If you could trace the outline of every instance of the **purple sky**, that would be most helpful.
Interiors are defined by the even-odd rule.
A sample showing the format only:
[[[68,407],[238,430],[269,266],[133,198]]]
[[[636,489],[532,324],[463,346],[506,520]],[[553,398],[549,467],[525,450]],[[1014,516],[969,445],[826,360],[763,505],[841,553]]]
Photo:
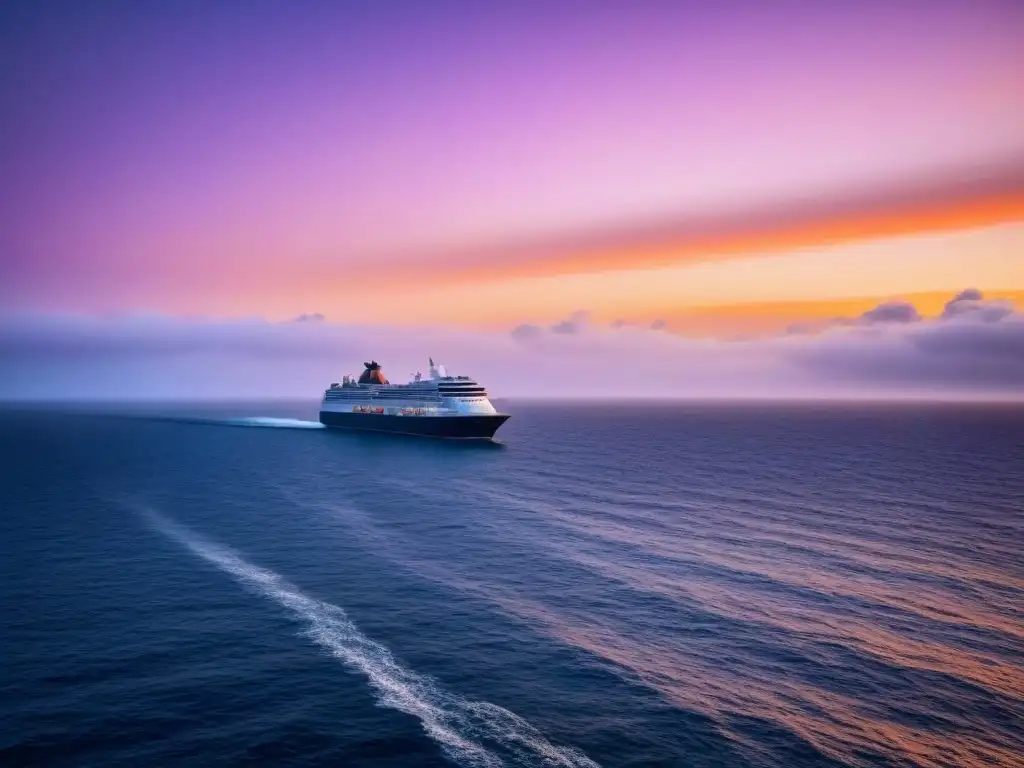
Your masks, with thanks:
[[[921,350],[933,322],[950,338],[949,324],[933,320],[874,336],[829,335],[824,341],[783,337],[752,346],[702,346],[657,332],[508,335],[466,321],[458,331],[440,331],[419,285],[395,287],[392,306],[407,312],[366,321],[367,289],[352,278],[401,263],[435,270],[451,305],[475,295],[445,272],[453,255],[489,266],[506,258],[508,282],[527,262],[517,242],[587,242],[690,218],[752,222],[749,211],[827,211],[834,200],[885,201],[930,179],[973,180],[983,168],[1003,171],[1002,190],[1019,201],[1024,156],[1024,3],[1008,0],[870,0],[859,2],[437,2],[15,2],[0,3],[0,365],[0,397],[56,393],[65,377],[80,377],[83,393],[101,394],[178,381],[202,359],[210,392],[246,371],[245,382],[267,382],[266,394],[314,392],[348,360],[393,356],[401,377],[428,354],[449,355],[451,367],[492,377],[496,392],[531,393],[522,371],[559,358],[551,344],[569,344],[565,387],[630,359],[632,343],[650,346],[667,368],[653,394],[744,387],[761,369],[765,386],[798,391],[843,384],[800,357],[805,346],[815,362],[838,348],[852,382],[869,370],[886,385],[920,387],[930,381],[959,390],[1021,391],[1020,368],[965,358],[966,369],[935,364],[897,376],[900,343]],[[524,287],[501,311],[516,322],[573,311],[571,290],[553,285],[543,311],[529,312],[531,291]],[[334,323],[241,323],[239,316],[279,318],[324,311]],[[892,368],[849,362],[876,337]],[[983,324],[987,331],[1017,338],[1019,315]],[[847,278],[811,268],[829,299]],[[985,257],[998,268],[1002,239],[994,235]],[[592,289],[615,309],[615,284]],[[728,305],[729,291],[707,276],[716,300]],[[140,312],[163,320],[95,319]],[[295,343],[296,348],[260,347],[267,337]],[[886,278],[888,259],[878,257],[870,269]],[[257,375],[289,360],[299,368]],[[635,256],[626,242],[621,268]],[[1016,353],[1012,341],[991,348]]]
[[[3,208],[0,218],[3,299],[31,308],[122,308],[137,294],[164,311],[176,311],[193,273],[201,269],[225,280],[326,263],[358,269],[369,257],[438,258],[438,249],[654,221],[660,217],[745,210],[749,206],[905,183],[918,176],[1024,159],[1024,55],[1024,4],[991,0],[872,0],[857,3],[775,2],[650,2],[633,3],[315,2],[206,3],[8,2],[0,10],[3,119],[0,155]],[[256,286],[249,305],[258,313],[264,287]],[[178,295],[159,290],[176,280]]]

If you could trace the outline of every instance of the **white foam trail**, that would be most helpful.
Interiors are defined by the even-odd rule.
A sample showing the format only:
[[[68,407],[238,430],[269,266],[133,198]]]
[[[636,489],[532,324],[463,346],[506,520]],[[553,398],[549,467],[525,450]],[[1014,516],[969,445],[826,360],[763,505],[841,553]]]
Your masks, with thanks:
[[[280,428],[301,429],[321,429],[325,428],[322,423],[295,419],[267,417],[247,417],[227,420],[228,424],[239,426]]]
[[[241,584],[278,603],[307,625],[303,633],[351,669],[366,676],[377,695],[377,703],[409,714],[419,719],[426,733],[455,761],[472,766],[501,766],[505,763],[493,749],[496,745],[508,751],[520,762],[579,768],[598,768],[598,764],[576,749],[552,744],[530,724],[510,711],[491,703],[468,700],[441,688],[438,682],[401,666],[387,648],[363,635],[342,608],[307,596],[276,573],[253,565],[228,548],[208,541],[169,519],[151,510],[144,510],[144,514],[156,529],[236,579]]]

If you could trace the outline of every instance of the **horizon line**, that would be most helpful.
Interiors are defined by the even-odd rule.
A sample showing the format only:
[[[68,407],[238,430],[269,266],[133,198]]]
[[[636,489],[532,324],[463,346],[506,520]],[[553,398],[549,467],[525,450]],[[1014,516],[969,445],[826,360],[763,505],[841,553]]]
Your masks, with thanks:
[[[1024,402],[1024,394],[993,393],[989,394],[926,393],[879,393],[872,395],[833,394],[721,395],[634,395],[629,397],[609,395],[580,395],[570,396],[514,395],[492,396],[492,402],[519,401],[531,403],[596,403],[603,402],[623,404],[678,403],[734,404],[745,403],[787,403],[914,404],[937,404],[1018,405]],[[53,397],[0,397],[0,407],[27,405],[152,405],[305,404],[318,404],[322,399],[293,396],[237,397],[195,397],[183,396],[175,398],[118,397],[98,395],[75,400]]]

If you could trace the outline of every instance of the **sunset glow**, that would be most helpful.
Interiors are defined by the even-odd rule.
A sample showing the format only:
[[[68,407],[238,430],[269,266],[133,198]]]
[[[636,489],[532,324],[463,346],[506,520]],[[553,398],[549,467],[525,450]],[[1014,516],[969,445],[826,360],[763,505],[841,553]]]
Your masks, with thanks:
[[[51,14],[32,4],[5,5],[2,23],[4,131],[0,160],[0,291],[5,317],[142,315],[224,322],[250,318],[281,322],[308,315],[331,323],[505,333],[523,323],[545,327],[582,312],[596,328],[618,321],[695,338],[778,334],[791,326],[860,315],[883,301],[911,301],[926,319],[966,287],[1018,303],[1024,289],[1024,65],[1024,10],[1016,4],[899,1],[840,6],[638,3],[628,11],[579,5],[482,7],[462,2],[358,7],[331,3],[265,4],[257,11],[186,3],[180,10],[67,4]]]

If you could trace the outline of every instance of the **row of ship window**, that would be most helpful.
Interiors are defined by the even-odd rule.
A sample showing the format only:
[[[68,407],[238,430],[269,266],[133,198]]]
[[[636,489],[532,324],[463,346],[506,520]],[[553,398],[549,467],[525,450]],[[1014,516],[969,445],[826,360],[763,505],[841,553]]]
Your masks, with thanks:
[[[363,401],[370,399],[377,400],[406,400],[429,401],[439,401],[441,397],[430,397],[411,395],[388,397],[381,397],[379,396],[370,398],[366,396],[354,397],[336,396],[329,393],[325,396],[327,400],[336,401],[356,400]]]
[[[406,407],[408,408],[392,409],[392,415],[417,416],[426,416],[428,413],[437,413],[437,408],[416,408]],[[386,408],[379,406],[353,406],[352,412],[356,413],[382,415],[386,412]]]

